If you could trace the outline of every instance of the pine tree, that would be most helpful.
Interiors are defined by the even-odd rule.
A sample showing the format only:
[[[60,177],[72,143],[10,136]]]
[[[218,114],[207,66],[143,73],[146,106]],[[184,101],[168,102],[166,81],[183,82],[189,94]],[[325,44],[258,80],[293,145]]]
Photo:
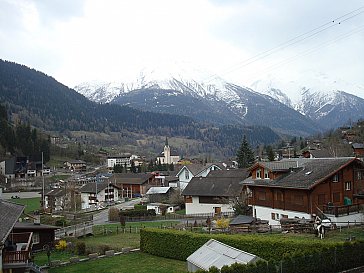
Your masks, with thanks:
[[[237,152],[237,156],[238,166],[240,168],[246,168],[250,166],[254,163],[254,154],[247,140],[245,135],[244,134],[243,140],[239,149]]]
[[[269,162],[270,161],[274,161],[275,157],[274,152],[272,148],[272,146],[268,145],[270,146],[267,146],[266,150]]]

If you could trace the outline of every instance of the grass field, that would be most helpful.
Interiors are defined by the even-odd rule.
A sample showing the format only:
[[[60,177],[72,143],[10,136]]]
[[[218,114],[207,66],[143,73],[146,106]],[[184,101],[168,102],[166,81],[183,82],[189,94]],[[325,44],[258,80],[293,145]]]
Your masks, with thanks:
[[[70,257],[76,256],[74,255],[65,251],[52,251],[50,257],[50,261],[59,260],[63,262],[68,261]],[[35,264],[40,265],[44,265],[48,264],[48,257],[45,251],[41,251],[43,252],[39,252],[34,256],[34,260]],[[78,257],[82,258],[81,256]]]
[[[153,273],[187,273],[187,267],[186,262],[169,259],[158,257],[143,253],[137,252],[139,253],[131,253],[117,256],[110,258],[106,258],[77,264],[64,267],[50,269],[47,271],[51,273],[68,272],[66,273],[78,272],[97,273],[101,272],[114,273]]]
[[[10,201],[18,204],[25,205],[25,209],[24,212],[26,213],[30,213],[32,212],[40,209],[40,202],[41,198],[39,197],[35,197],[33,198],[15,199],[8,200]]]

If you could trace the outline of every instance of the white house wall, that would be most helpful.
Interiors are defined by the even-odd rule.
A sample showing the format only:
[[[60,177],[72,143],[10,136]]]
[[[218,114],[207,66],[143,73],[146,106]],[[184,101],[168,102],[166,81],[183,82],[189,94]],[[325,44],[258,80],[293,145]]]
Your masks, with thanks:
[[[275,209],[267,207],[259,206],[253,206],[253,209],[254,217],[259,218],[262,220],[267,220],[269,221],[269,225],[276,226],[280,226],[280,221],[279,221],[282,216],[283,215],[287,215],[289,219],[290,218],[294,218],[296,217],[300,218],[311,219],[311,215],[306,213],[294,211],[285,210],[279,209]],[[279,218],[275,217],[276,221],[272,219],[272,213],[278,214]]]
[[[215,213],[215,209],[216,207],[220,207],[222,213],[228,212],[232,212],[234,211],[231,204],[211,204],[199,203],[199,197],[192,197],[192,203],[186,203],[186,214],[194,214],[211,213]]]
[[[181,183],[186,183],[190,182],[193,177],[193,174],[186,168],[184,168],[181,172],[178,177],[180,183],[183,182]],[[188,173],[188,178],[186,178],[186,173]]]

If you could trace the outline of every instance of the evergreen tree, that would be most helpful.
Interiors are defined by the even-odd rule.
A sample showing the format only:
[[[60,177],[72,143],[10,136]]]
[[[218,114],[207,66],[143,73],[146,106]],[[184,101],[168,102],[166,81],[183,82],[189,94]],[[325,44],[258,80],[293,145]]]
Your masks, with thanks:
[[[238,166],[240,168],[246,168],[250,166],[254,163],[254,154],[247,140],[245,135],[244,134],[243,140],[239,149],[237,152],[237,156]]]
[[[123,168],[122,165],[118,164],[115,164],[113,168],[113,172],[116,173],[122,173],[123,172]]]
[[[136,173],[137,171],[134,161],[133,159],[131,162],[130,172],[131,170],[132,173]]]
[[[266,150],[269,162],[270,161],[274,161],[275,157],[275,156],[272,146],[268,145],[270,146],[267,146]]]

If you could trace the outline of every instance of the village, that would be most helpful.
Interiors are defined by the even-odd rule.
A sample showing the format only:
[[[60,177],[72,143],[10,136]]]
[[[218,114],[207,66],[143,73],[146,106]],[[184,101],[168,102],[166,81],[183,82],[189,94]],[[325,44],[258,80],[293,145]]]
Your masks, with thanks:
[[[315,142],[299,156],[292,158],[289,149],[278,160],[256,160],[248,167],[242,169],[237,161],[213,163],[201,162],[187,162],[174,153],[166,138],[163,151],[156,157],[155,165],[165,166],[163,170],[144,172],[131,171],[143,165],[141,157],[127,153],[107,156],[105,164],[90,171],[85,160],[73,160],[64,162],[62,173],[68,175],[63,179],[50,180],[45,178],[52,176],[52,170],[40,161],[34,161],[25,157],[15,157],[0,163],[0,171],[6,178],[2,188],[1,211],[7,212],[1,216],[2,272],[44,272],[49,269],[98,258],[99,255],[113,256],[117,253],[127,253],[140,250],[143,241],[133,247],[126,247],[116,250],[111,245],[105,248],[104,253],[100,251],[89,253],[89,257],[82,259],[71,256],[71,262],[49,261],[50,252],[61,247],[59,242],[65,242],[70,238],[80,238],[98,235],[95,233],[109,234],[142,233],[144,224],[152,223],[165,229],[213,234],[267,234],[278,233],[306,234],[325,240],[325,235],[333,230],[341,230],[363,225],[364,183],[364,144],[352,143],[352,157],[332,157]],[[254,253],[237,249],[230,245],[212,239],[186,258],[188,271],[207,270],[212,266],[220,268],[236,263],[248,264],[266,260]],[[8,188],[25,190],[38,197],[38,209],[25,213],[24,207],[11,202],[22,199],[23,191],[8,192]],[[41,265],[34,263],[34,255],[39,251],[48,251],[48,263]],[[206,266],[206,255],[216,256],[216,261]],[[349,235],[345,241],[355,240],[355,235]],[[236,253],[226,258],[226,251]],[[116,172],[115,166],[120,166],[121,172]],[[126,224],[140,222],[139,226]],[[86,255],[85,248],[80,254]]]

